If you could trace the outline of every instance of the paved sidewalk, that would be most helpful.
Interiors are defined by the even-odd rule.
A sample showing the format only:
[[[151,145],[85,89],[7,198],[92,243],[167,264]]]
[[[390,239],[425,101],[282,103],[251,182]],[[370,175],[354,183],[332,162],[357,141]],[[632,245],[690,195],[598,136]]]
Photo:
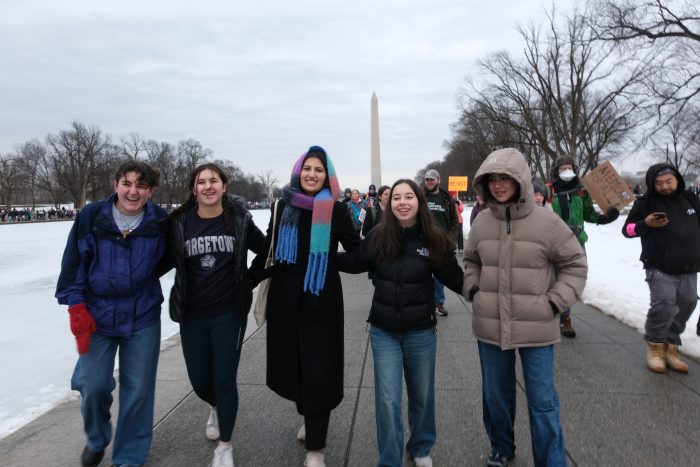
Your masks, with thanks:
[[[556,379],[562,406],[562,421],[570,466],[621,466],[698,465],[697,449],[700,432],[700,364],[690,361],[690,375],[650,373],[645,366],[645,345],[639,333],[593,309],[579,303],[572,314],[578,336],[556,346]],[[458,296],[448,291],[447,304],[449,317],[438,317],[438,359],[436,381],[436,399],[438,440],[432,454],[436,466],[484,466],[490,449],[481,421],[481,382],[476,342],[471,331],[471,308]],[[328,466],[373,466],[377,459],[374,413],[373,367],[365,324],[372,288],[365,275],[343,276],[346,309],[345,340],[345,399],[332,415],[326,457]],[[294,438],[301,421],[292,403],[273,394],[265,385],[265,328],[254,330],[250,323],[239,369],[240,407],[234,435],[234,454],[236,466],[302,466],[306,451]],[[161,352],[156,397],[156,422],[149,466],[208,466],[215,444],[203,436],[209,409],[191,392],[177,336],[172,345]],[[0,442],[0,457],[2,466],[76,466],[84,443],[78,400],[61,405]],[[522,379],[519,375],[518,412],[516,419],[517,454],[513,466],[532,466],[528,421]],[[109,450],[101,465],[109,465]]]

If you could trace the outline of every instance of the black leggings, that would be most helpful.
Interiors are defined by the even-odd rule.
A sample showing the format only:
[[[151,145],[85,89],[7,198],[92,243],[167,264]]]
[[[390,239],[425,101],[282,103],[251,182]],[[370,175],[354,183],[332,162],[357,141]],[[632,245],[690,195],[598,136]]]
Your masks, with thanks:
[[[220,441],[230,442],[238,407],[238,396],[236,379],[242,344],[247,322],[246,317],[237,312],[232,312],[187,319],[181,323],[180,330],[183,353],[190,381],[197,396],[212,406],[216,407],[219,424]]]

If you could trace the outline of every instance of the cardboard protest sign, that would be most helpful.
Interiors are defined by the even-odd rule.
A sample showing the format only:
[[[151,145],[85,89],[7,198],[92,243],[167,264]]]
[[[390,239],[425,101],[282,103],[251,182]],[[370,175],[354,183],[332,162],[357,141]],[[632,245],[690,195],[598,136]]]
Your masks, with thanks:
[[[604,161],[582,178],[581,181],[601,210],[606,213],[611,206],[613,206],[620,210],[635,199],[634,195],[627,184],[618,173],[609,161]]]

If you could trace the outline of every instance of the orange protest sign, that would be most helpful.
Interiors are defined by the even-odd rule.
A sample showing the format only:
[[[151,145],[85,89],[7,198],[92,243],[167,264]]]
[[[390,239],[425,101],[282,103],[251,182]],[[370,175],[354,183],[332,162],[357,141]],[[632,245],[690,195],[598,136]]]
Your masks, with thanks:
[[[448,181],[448,191],[466,192],[468,188],[468,176],[449,176]]]

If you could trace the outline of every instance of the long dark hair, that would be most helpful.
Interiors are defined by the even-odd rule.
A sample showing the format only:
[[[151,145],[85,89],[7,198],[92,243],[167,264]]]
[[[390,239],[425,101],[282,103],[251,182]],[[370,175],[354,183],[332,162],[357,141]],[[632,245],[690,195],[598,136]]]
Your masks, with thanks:
[[[399,179],[392,185],[389,198],[389,204],[384,212],[383,222],[378,225],[371,238],[370,249],[376,256],[376,260],[381,263],[385,260],[392,260],[403,254],[402,229],[391,207],[391,203],[395,187],[401,184],[407,184],[414,193],[418,201],[417,224],[423,241],[430,252],[429,261],[433,267],[438,266],[453,251],[454,245],[445,232],[438,226],[433,221],[424,192],[412,179]]]
[[[197,204],[197,200],[194,191],[199,174],[205,170],[209,170],[217,174],[222,181],[222,183],[227,185],[228,191],[228,176],[222,168],[216,164],[212,163],[205,163],[196,167],[190,174],[187,187],[189,194],[189,198],[170,214],[170,218],[177,217],[180,213],[188,211]],[[226,191],[221,198],[226,231],[231,234],[235,234],[235,230],[232,221],[230,212],[235,205],[230,199]]]

